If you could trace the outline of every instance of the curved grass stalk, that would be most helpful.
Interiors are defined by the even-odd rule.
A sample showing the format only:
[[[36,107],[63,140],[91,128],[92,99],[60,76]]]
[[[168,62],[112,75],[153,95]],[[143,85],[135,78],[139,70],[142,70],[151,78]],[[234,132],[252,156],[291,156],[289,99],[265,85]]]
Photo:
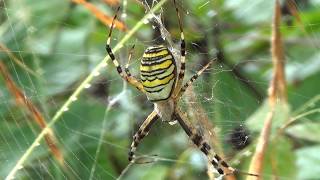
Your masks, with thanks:
[[[111,59],[107,55],[93,70],[68,99],[62,106],[55,114],[54,116],[48,124],[40,133],[29,147],[17,162],[8,175],[7,174],[6,180],[10,180],[15,178],[14,177],[18,170],[22,168],[24,163],[32,153],[35,148],[40,145],[40,142],[49,131],[50,129],[59,119],[68,108],[71,104],[73,102],[77,99],[77,97],[82,91],[91,81],[98,72],[103,68],[104,68],[108,60]],[[150,18],[152,14],[160,8],[167,0],[162,0],[157,4],[130,30],[121,40],[114,48],[114,52],[116,52],[121,48],[122,48],[124,44],[128,39],[132,37],[135,32],[143,25],[146,20]]]

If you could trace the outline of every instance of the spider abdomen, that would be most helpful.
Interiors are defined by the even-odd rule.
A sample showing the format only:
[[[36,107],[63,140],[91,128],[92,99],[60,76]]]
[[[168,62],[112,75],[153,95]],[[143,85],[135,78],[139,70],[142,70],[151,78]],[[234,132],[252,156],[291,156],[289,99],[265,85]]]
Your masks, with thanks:
[[[162,45],[158,46],[153,46],[146,49],[141,60],[140,73],[142,84],[146,92],[147,98],[151,101],[155,102],[156,101],[167,100],[171,95],[175,85],[176,76],[177,72],[176,64],[174,58],[172,54],[167,47]]]

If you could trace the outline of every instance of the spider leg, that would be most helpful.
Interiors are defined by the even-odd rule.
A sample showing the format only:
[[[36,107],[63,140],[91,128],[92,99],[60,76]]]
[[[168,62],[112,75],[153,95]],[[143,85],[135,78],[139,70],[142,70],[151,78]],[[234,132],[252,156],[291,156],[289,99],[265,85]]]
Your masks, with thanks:
[[[119,62],[115,57],[113,52],[110,46],[112,32],[115,25],[115,21],[117,17],[118,13],[120,9],[120,7],[118,7],[117,11],[112,21],[112,25],[111,25],[107,41],[106,47],[106,51],[107,51],[109,56],[113,63],[116,68],[117,71],[120,76],[130,84],[137,88],[139,90],[143,92],[145,92],[141,83],[134,77],[129,73],[128,75],[126,72],[128,70],[123,71]],[[130,59],[131,57],[132,51],[129,56]]]
[[[159,116],[156,111],[153,111],[140,126],[138,131],[137,131],[133,137],[133,141],[130,148],[128,155],[128,159],[130,162],[134,162],[135,154],[134,154],[141,140],[147,135],[151,128],[151,127],[156,121],[159,117]]]
[[[212,63],[212,61],[211,61],[208,63],[201,69],[195,74],[192,76],[188,82],[186,82],[180,90],[177,96],[176,97],[176,98],[180,98],[189,86],[204,72]]]
[[[209,144],[200,133],[196,131],[194,127],[193,127],[185,120],[186,118],[181,111],[177,109],[175,112],[175,117],[188,136],[189,136],[193,143],[206,155],[208,159],[217,171],[221,176],[229,175],[231,173],[225,173],[221,166],[231,171],[232,173],[236,172],[236,170],[228,165],[225,161],[223,161],[221,157],[214,152]]]
[[[182,23],[178,8],[176,4],[176,0],[173,0],[176,12],[178,19],[179,26],[180,30],[181,41],[180,46],[180,60],[181,64],[178,77],[177,84],[175,90],[174,95],[178,94],[183,82],[185,71],[185,65],[186,49],[186,45],[184,35],[182,24]]]
[[[128,76],[132,76],[129,69],[129,66],[132,56],[135,46],[136,45],[133,45],[130,50],[128,59],[127,63],[125,67],[125,71]]]

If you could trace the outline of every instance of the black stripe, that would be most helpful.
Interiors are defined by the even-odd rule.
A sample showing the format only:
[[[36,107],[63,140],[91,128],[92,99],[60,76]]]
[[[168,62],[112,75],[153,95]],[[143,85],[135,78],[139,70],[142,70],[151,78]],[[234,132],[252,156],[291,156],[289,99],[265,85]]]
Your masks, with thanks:
[[[136,141],[136,138],[133,142],[133,147],[137,147],[139,143]]]
[[[185,70],[185,63],[182,63],[181,65],[181,69],[184,70]]]
[[[156,121],[159,117],[158,113],[157,115],[156,115],[153,117],[145,128],[144,130],[145,132],[149,132],[151,128],[151,127]]]
[[[185,56],[185,49],[186,45],[185,47],[185,42],[186,41],[182,40],[181,45],[181,55],[184,56]]]
[[[106,45],[106,49],[112,61],[113,59],[114,61],[115,57],[109,45]]]
[[[170,83],[172,79],[176,78],[173,76],[173,78],[168,81],[168,82],[163,84],[159,84],[155,86],[147,86],[143,85],[144,87],[149,88],[153,88],[158,87],[164,85],[166,85]]]
[[[128,76],[131,76],[130,70],[127,68],[125,68],[125,71]]]
[[[137,134],[141,134],[142,132],[142,130],[140,129],[135,133]]]
[[[141,76],[147,77],[151,77],[159,75],[164,73],[167,69],[164,69],[160,70],[160,71],[153,74],[141,73]],[[169,69],[170,69],[172,65],[168,68]]]
[[[192,82],[196,79],[198,78],[198,74],[196,74],[191,78],[191,82]]]
[[[195,134],[192,139],[192,140],[194,143],[195,144],[198,146],[199,146],[202,140],[203,139],[201,135],[197,134]]]
[[[218,162],[222,160],[221,159],[217,154],[213,157],[216,158]]]
[[[148,57],[142,57],[142,60],[147,61],[151,61],[158,60],[165,57],[169,55],[172,55],[170,54],[162,54],[164,55],[160,55]],[[151,53],[154,54],[156,53]]]
[[[119,74],[123,73],[122,72],[122,70],[120,66],[119,66],[117,67],[116,67]]]
[[[211,162],[211,163],[216,169],[218,166],[217,161],[216,163],[213,159]]]
[[[161,88],[158,90],[149,90],[145,89],[146,92],[151,93],[156,93],[162,91],[164,88],[165,87]]]
[[[183,78],[185,71],[185,63],[183,63],[182,62],[181,67],[179,74],[179,78]]]
[[[169,60],[171,60],[171,64],[170,65],[172,64],[173,60],[174,59],[163,59],[165,60],[157,61],[151,61],[147,63],[148,62],[144,62],[142,59],[141,64],[143,66],[151,66],[161,64],[166,61]]]
[[[202,144],[207,150],[210,150],[211,149],[210,145],[205,142]]]
[[[134,152],[130,150],[128,153],[129,157],[129,158],[133,156],[134,154]]]
[[[208,151],[203,145],[200,150],[206,155],[208,155],[209,152]]]
[[[217,168],[218,173],[221,175],[225,174],[224,173],[224,172],[221,168]]]
[[[179,73],[179,77],[180,79],[184,77],[184,73]]]
[[[150,78],[150,79],[147,77],[141,76],[141,80],[144,82],[148,80],[148,81],[152,82],[151,81],[157,80],[155,79],[162,80],[172,75],[173,73],[172,71],[169,75],[159,78],[156,76],[152,76],[155,78]]]
[[[150,54],[163,51],[164,50],[165,50],[169,51],[167,47],[161,46],[157,47],[150,47],[146,49],[144,53],[146,54]]]
[[[227,168],[230,166],[224,161],[223,162],[222,160],[221,165]]]
[[[142,71],[144,70],[139,71],[143,74],[146,73],[151,73],[159,71],[166,70],[172,66],[170,64],[170,66],[166,68],[162,68],[148,71]]]
[[[175,116],[181,126],[189,137],[193,134],[192,133],[190,129],[187,125],[182,119],[178,113],[176,113]]]
[[[186,89],[187,88],[198,78],[198,74],[195,74],[183,87],[181,91],[182,92],[184,92]]]
[[[168,97],[161,99],[149,99],[149,101],[153,102],[164,101],[169,99],[171,95],[170,93],[168,96]]]

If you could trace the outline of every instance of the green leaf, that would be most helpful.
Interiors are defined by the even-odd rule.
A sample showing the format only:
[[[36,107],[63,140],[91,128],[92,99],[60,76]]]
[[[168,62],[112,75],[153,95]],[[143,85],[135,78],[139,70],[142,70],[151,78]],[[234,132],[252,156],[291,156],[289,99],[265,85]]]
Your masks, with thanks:
[[[164,166],[155,166],[155,167],[147,171],[147,172],[143,177],[142,179],[145,180],[153,179],[154,180],[160,180],[165,179],[165,177],[167,173],[168,169],[169,171],[168,167]]]
[[[260,132],[263,126],[265,120],[268,114],[271,110],[268,101],[264,101],[264,102],[260,108],[251,116],[250,116],[246,122],[246,124],[252,131],[256,131]],[[272,132],[275,132],[283,123],[289,119],[290,115],[290,106],[282,101],[279,101],[276,105],[273,118],[272,121]]]
[[[297,166],[299,170],[297,179],[319,179],[320,169],[320,158],[319,154],[320,150],[320,146],[318,144],[317,146],[302,148],[296,151],[297,161]]]
[[[265,153],[263,163],[263,170],[261,175],[263,179],[273,179],[270,177],[276,176],[280,178],[278,180],[283,179],[279,177],[284,177],[287,179],[296,179],[296,173],[298,169],[295,163],[296,159],[296,155],[293,150],[293,146],[290,140],[290,139],[283,137],[279,137],[268,143],[268,146]],[[241,165],[240,169],[243,171],[247,170],[251,162],[252,157],[248,157],[243,159],[240,164]],[[247,177],[242,175],[243,179]],[[248,149],[248,153],[252,150]]]
[[[266,179],[270,178],[269,175],[273,174],[278,176],[279,177],[285,177],[289,179],[295,179],[296,175],[297,169],[295,162],[295,158],[296,159],[292,144],[291,144],[290,140],[284,137],[280,137],[282,138],[277,138],[269,144],[267,152],[266,157],[264,160],[264,175],[266,175]]]
[[[287,133],[296,138],[298,138],[310,141],[319,142],[320,142],[320,123],[308,122],[304,122],[304,123],[291,126],[286,130]]]

